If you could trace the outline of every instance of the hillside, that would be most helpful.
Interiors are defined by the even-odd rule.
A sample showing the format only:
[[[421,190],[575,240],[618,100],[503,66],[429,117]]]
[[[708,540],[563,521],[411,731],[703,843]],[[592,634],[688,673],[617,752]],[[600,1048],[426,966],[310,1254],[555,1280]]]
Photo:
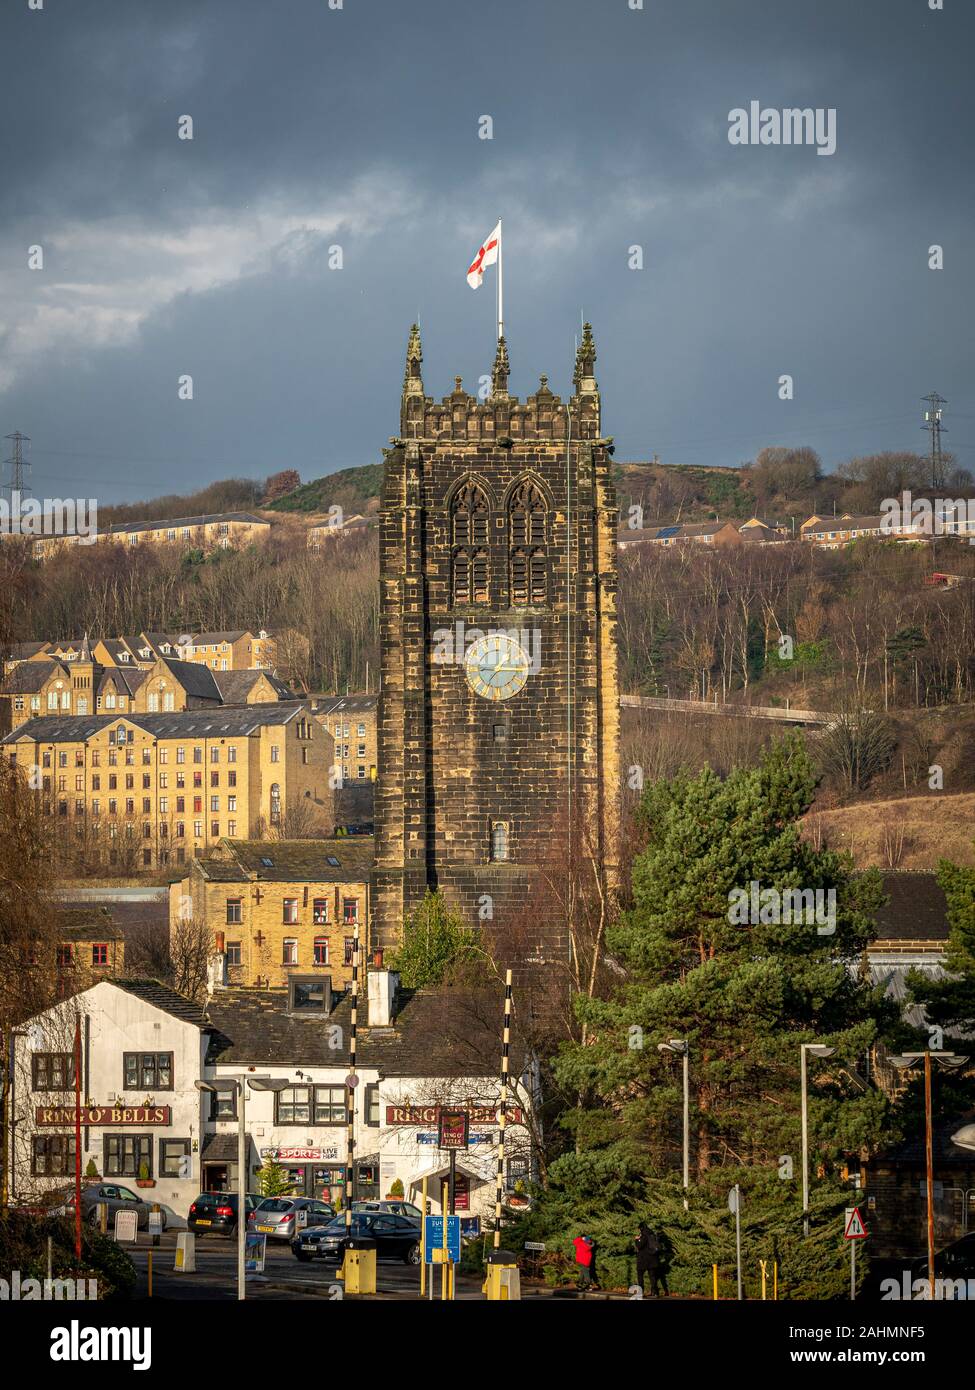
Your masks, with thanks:
[[[377,511],[384,465],[377,463],[343,469],[304,484],[268,505],[272,511],[324,514],[334,505],[341,506],[347,515],[358,513],[366,514]]]
[[[975,865],[975,793],[941,793],[870,802],[862,802],[836,809],[811,812],[804,822],[805,835],[815,842],[818,837],[830,848],[849,852],[858,868],[874,867],[933,871],[942,857],[963,865]]]

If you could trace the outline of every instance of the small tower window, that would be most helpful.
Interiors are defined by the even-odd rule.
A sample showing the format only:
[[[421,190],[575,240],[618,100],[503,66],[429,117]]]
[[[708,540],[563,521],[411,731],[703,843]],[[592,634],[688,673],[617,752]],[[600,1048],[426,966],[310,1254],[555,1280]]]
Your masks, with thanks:
[[[492,824],[491,837],[491,860],[496,861],[506,861],[509,857],[508,834],[508,825],[503,822],[496,822]]]

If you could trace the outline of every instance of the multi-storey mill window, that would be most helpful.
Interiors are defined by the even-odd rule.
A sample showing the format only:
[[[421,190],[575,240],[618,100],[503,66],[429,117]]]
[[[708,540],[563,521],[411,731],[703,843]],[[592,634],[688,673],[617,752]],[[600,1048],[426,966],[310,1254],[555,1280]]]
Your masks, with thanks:
[[[509,569],[510,603],[512,607],[543,605],[547,600],[546,521],[546,507],[541,492],[533,483],[525,481],[512,492],[508,507]]]
[[[486,497],[477,485],[469,483],[463,485],[456,493],[451,504],[452,586],[452,601],[455,606],[489,601],[489,570],[487,549],[489,520],[489,511]]]

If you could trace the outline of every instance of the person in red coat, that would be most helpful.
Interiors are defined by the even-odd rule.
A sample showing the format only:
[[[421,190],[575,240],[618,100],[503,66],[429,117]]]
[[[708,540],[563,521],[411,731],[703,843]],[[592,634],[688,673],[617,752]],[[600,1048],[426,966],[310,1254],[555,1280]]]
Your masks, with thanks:
[[[579,1274],[579,1287],[588,1288],[592,1283],[592,1270],[594,1247],[594,1241],[588,1235],[580,1235],[573,1240],[575,1259]]]

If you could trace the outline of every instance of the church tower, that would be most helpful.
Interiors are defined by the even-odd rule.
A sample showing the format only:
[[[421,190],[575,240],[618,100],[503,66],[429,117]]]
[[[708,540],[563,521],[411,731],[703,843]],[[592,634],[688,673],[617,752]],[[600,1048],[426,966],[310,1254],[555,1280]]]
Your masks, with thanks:
[[[543,953],[563,948],[562,931],[540,899],[537,869],[567,862],[582,836],[601,864],[610,890],[616,878],[619,786],[619,704],[616,647],[616,534],[618,519],[609,439],[602,436],[592,328],[586,323],[575,361],[574,392],[566,402],[552,392],[545,377],[524,403],[508,394],[509,362],[506,340],[499,339],[488,398],[481,402],[456,383],[440,402],[424,394],[420,332],[415,324],[408,339],[399,436],[386,451],[381,516],[380,596],[381,684],[372,940],[381,947],[398,942],[404,920],[430,889],[439,889],[473,926],[489,921],[499,932],[534,899]]]

